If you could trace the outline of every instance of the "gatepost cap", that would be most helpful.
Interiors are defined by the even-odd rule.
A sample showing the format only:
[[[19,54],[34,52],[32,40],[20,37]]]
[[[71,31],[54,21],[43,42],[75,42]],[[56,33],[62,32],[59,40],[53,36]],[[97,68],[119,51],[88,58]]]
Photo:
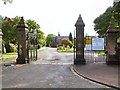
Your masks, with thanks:
[[[22,16],[18,25],[18,28],[28,28],[28,25],[25,23],[24,18],[23,16]]]
[[[75,26],[85,26],[85,25],[82,19],[81,14],[80,14],[76,23]]]

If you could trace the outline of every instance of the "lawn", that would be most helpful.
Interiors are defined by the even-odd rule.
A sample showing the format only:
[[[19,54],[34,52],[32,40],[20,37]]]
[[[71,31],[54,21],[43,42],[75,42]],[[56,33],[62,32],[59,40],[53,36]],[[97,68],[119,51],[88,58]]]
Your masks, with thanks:
[[[14,63],[15,62],[18,55],[16,52],[12,52],[10,53],[6,53],[2,55],[2,64],[10,63]]]
[[[11,52],[9,53],[4,53],[2,56],[2,61],[3,65],[5,63],[11,63],[15,62],[18,55],[18,53],[16,52]],[[37,50],[39,52],[47,48],[45,47],[43,47]],[[32,51],[37,51],[35,50],[34,50]]]
[[[5,59],[9,58],[13,58],[17,57],[17,53],[16,52],[12,52],[10,53],[6,53],[2,55],[2,58]]]
[[[101,50],[97,50],[99,51],[95,51],[101,55],[106,56],[105,51]]]
[[[74,52],[74,49],[72,48],[68,49],[67,47],[66,49],[56,50],[59,52]]]

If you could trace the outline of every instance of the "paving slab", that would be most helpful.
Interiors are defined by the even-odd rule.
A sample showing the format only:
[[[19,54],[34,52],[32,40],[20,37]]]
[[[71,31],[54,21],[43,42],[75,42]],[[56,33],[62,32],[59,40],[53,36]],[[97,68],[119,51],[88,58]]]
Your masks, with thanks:
[[[96,82],[110,86],[118,88],[120,88],[119,85],[119,75],[118,70],[119,72],[119,66],[113,65],[108,65],[101,63],[96,64],[92,63],[84,65],[72,65],[75,72],[79,74],[80,76],[84,76],[83,77]]]

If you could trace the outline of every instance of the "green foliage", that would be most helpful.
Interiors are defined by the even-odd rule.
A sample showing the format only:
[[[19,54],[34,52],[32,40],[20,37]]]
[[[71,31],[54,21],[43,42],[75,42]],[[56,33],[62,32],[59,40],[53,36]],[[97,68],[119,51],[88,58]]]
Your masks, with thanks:
[[[116,3],[114,3],[113,10],[113,17],[115,21],[115,25],[118,29],[119,31],[118,38],[120,37],[120,1]],[[120,39],[118,39],[118,40],[119,40]]]
[[[2,29],[2,25],[4,17],[0,15],[0,29]]]
[[[17,48],[14,44],[10,43],[6,43],[5,45],[5,49],[3,46],[4,50],[3,54],[4,53],[8,53],[13,52],[17,52]]]
[[[39,30],[38,31],[38,44],[41,46],[39,47],[43,46],[46,46],[46,38],[43,32]]]
[[[111,20],[115,21],[114,22],[115,28],[116,26],[119,30],[118,38],[119,36],[120,38],[120,2],[116,3],[115,3],[113,7],[108,7],[106,11],[94,20],[94,25],[95,23],[94,30],[100,35],[98,36],[102,36],[107,33],[105,32],[107,31]]]
[[[59,46],[58,45],[57,50],[65,50],[64,44],[63,46]]]
[[[101,55],[106,56],[105,51],[101,50],[97,50],[99,51],[94,51]]]
[[[30,19],[25,22],[27,23],[29,32],[34,33],[38,32],[36,33],[38,33],[37,39],[38,37],[37,43],[39,46],[39,47],[47,45],[46,44],[46,38],[44,34],[40,29],[40,25],[36,22],[37,21],[31,20]]]
[[[57,49],[58,52],[73,52],[73,48],[69,48],[69,46],[65,48],[64,44],[63,46],[58,46]]]
[[[108,7],[110,8],[106,8],[108,9],[102,14],[94,20],[94,25],[95,23],[94,29],[100,36],[104,35],[108,29],[109,24],[111,20],[113,10],[112,7]]]
[[[63,44],[66,48],[67,46],[72,47],[73,45],[73,43],[69,40],[65,38],[64,37],[61,41],[61,45],[63,46]]]
[[[10,52],[17,52],[17,49],[14,44],[10,43]]]
[[[28,30],[33,33],[37,31],[35,30],[39,30],[40,26],[41,25],[37,24],[37,22],[33,20],[29,20],[31,19],[27,20],[26,22],[28,26]]]
[[[117,43],[120,43],[120,36],[117,40]]]
[[[117,25],[116,25],[120,30],[120,1],[116,3],[114,3],[113,10],[113,14],[115,21],[116,23],[117,21]]]
[[[17,44],[17,26],[20,20],[20,17],[16,16],[14,19],[12,19],[5,17],[5,18],[2,24],[3,40],[6,42],[11,42],[15,44],[16,42]]]
[[[52,42],[53,44],[56,36],[53,34],[48,34],[46,40],[46,45],[47,47],[51,46]]]
[[[10,43],[17,44],[17,37],[18,33],[16,32],[18,32],[17,27],[19,22],[21,18],[17,16],[13,19],[11,19],[7,17],[5,17],[3,21],[2,17],[1,15],[0,20],[2,22],[2,26],[1,29],[2,27],[3,36],[3,40],[5,43],[3,44],[9,43],[6,45],[6,51],[9,52],[10,51],[11,52],[10,48],[13,50],[11,51],[15,51],[13,47],[10,47],[10,45],[7,45]],[[28,29],[29,29],[31,33],[38,33],[38,40],[36,39],[34,39],[34,41],[37,40],[38,42],[37,43],[41,46],[45,46],[46,44],[46,39],[43,32],[41,31],[40,31],[39,27],[40,29],[40,25],[38,24],[33,20],[27,20],[26,23],[27,21]]]

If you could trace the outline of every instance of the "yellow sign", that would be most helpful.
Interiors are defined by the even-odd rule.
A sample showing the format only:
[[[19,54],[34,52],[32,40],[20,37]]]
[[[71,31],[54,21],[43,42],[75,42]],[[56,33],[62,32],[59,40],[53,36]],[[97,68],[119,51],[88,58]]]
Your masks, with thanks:
[[[92,44],[92,40],[86,40],[86,44]]]

